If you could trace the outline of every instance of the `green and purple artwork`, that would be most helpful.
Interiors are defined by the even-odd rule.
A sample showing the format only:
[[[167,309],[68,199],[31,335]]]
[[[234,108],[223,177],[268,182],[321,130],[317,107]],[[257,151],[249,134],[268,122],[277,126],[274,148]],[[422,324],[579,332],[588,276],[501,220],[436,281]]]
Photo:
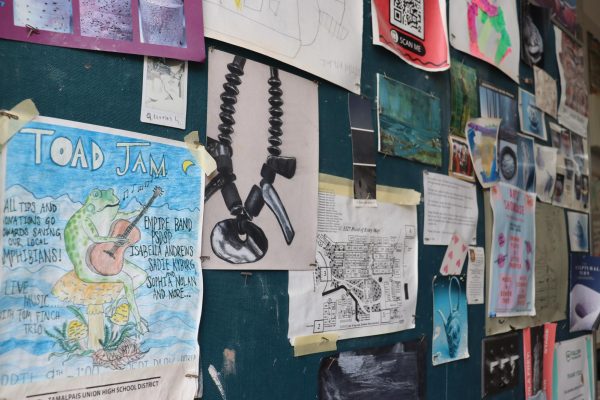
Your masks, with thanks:
[[[441,143],[441,110],[439,98],[385,76],[377,74],[378,86],[378,120],[379,136],[378,151],[387,155],[396,156],[430,165],[441,166],[442,162]]]
[[[497,67],[515,81],[519,83],[520,40],[516,4],[515,0],[467,0],[463,1],[451,1],[449,15],[451,45],[455,48],[487,62]]]

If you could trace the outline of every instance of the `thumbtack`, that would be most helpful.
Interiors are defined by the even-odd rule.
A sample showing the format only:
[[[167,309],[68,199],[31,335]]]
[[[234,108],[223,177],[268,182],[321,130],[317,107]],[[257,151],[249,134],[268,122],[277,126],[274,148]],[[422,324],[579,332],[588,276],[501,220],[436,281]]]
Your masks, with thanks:
[[[249,276],[252,276],[252,273],[250,272],[241,272],[241,275],[245,277],[245,285],[247,284],[247,280]]]
[[[13,119],[18,120],[19,118],[19,116],[11,113],[6,110],[0,110],[0,116],[5,116],[9,118],[9,119]]]
[[[27,36],[28,38],[33,34],[39,34],[39,30],[35,27],[32,26],[28,24],[27,23],[26,27],[28,30]]]
[[[534,81],[530,78],[523,78],[523,82],[526,84],[532,84],[533,82]]]

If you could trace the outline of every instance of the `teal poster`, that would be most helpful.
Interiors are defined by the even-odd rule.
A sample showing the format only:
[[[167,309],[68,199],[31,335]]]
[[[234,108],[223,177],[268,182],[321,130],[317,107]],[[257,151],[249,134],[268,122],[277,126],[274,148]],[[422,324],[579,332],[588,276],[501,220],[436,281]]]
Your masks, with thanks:
[[[203,204],[203,172],[182,142],[56,119],[40,117],[25,125],[8,143],[1,153],[0,193],[2,210],[1,230],[2,262],[0,271],[0,397],[57,400],[87,398],[117,399],[158,398],[192,398],[197,390],[199,357],[197,340],[202,300],[202,279],[199,261]]]
[[[491,188],[490,200],[493,213],[492,248],[490,261],[491,265],[488,312],[490,317],[501,317],[525,315],[530,316],[535,315],[535,274],[535,214],[536,194],[527,192],[509,184],[501,182]]]

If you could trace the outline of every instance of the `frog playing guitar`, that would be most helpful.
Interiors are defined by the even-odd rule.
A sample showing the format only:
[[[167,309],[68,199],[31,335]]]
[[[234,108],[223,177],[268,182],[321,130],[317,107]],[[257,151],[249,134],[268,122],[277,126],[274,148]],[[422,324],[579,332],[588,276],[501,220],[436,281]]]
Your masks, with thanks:
[[[105,190],[93,189],[87,198],[83,206],[73,214],[67,223],[64,233],[66,251],[74,267],[74,271],[80,280],[87,283],[122,283],[124,292],[113,302],[109,309],[109,314],[115,310],[124,297],[136,322],[137,331],[141,334],[148,332],[148,324],[140,315],[135,298],[135,290],[141,286],[147,279],[147,273],[141,268],[130,261],[124,258],[125,249],[140,240],[141,233],[135,226],[149,208],[154,200],[162,194],[162,189],[157,186],[147,204],[140,211],[126,212],[119,209],[120,201],[112,189]],[[110,224],[110,232],[108,236],[103,236],[99,233],[106,224]],[[136,218],[130,222],[126,220],[137,214]]]

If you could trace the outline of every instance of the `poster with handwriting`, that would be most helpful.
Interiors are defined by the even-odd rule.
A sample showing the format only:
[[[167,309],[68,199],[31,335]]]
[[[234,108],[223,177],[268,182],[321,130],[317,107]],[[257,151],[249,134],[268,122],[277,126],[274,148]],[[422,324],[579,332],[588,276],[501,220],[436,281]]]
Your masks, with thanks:
[[[501,182],[490,189],[490,200],[493,213],[492,248],[490,262],[491,266],[489,304],[488,312],[490,317],[502,317],[522,315],[535,315],[535,216],[536,194],[527,192],[511,185]]]
[[[116,399],[167,398],[192,398],[197,391],[199,347],[197,342],[202,300],[202,279],[199,261],[204,179],[203,173],[183,143],[114,129],[43,117],[39,117],[26,125],[8,142],[1,155],[0,194],[2,209],[2,263],[0,269],[0,393],[7,398],[30,398],[50,400],[88,398]]]

